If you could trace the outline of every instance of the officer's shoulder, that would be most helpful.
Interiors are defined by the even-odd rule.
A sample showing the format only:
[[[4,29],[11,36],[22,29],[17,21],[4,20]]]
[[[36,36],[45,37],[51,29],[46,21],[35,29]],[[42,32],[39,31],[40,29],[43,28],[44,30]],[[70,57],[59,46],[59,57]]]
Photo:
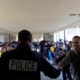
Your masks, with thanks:
[[[39,55],[40,56],[38,52],[34,51],[31,51],[32,55],[36,57],[38,59],[39,59]]]

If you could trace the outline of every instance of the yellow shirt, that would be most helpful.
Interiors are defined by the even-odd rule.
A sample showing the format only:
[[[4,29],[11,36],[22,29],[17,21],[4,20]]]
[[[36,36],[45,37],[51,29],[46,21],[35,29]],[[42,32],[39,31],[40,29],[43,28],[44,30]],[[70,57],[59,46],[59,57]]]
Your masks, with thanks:
[[[51,47],[50,49],[53,53],[54,51],[54,47]]]

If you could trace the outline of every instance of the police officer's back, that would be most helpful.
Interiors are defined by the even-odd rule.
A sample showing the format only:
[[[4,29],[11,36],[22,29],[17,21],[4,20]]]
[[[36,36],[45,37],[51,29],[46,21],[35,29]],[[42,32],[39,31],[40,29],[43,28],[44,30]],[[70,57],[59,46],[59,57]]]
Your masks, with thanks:
[[[15,79],[14,80],[16,79],[19,80],[17,79],[22,80],[20,79],[25,80],[40,80],[40,71],[41,71],[45,72],[43,73],[52,78],[55,78],[59,76],[60,72],[60,71],[54,68],[41,56],[36,54],[32,51],[30,45],[31,47],[32,37],[32,36],[30,32],[26,30],[23,30],[19,32],[18,39],[19,44],[18,45],[16,49],[14,50],[8,51],[3,54],[0,60],[0,69],[1,73],[0,75],[0,79],[4,79],[2,80],[7,79],[9,80],[13,79],[11,80]]]

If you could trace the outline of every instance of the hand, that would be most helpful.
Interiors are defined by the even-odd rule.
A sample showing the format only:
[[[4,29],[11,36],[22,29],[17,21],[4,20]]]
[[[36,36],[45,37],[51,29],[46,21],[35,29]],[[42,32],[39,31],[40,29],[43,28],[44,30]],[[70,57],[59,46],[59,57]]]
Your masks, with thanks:
[[[64,64],[59,63],[58,66],[58,68],[62,70],[64,68]]]

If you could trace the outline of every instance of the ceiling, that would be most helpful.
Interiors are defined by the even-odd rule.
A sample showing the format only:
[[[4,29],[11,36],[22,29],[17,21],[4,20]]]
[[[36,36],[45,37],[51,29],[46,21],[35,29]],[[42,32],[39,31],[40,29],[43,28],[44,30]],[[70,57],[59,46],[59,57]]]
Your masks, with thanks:
[[[53,32],[63,29],[67,27],[74,26],[76,27],[76,24],[80,22],[80,18],[78,14],[80,14],[80,0],[0,0],[0,32],[2,29],[2,33],[3,31],[5,32],[9,32],[16,33],[21,30],[23,29],[27,29],[34,33],[35,32]],[[77,14],[74,16],[70,16],[70,14]]]

